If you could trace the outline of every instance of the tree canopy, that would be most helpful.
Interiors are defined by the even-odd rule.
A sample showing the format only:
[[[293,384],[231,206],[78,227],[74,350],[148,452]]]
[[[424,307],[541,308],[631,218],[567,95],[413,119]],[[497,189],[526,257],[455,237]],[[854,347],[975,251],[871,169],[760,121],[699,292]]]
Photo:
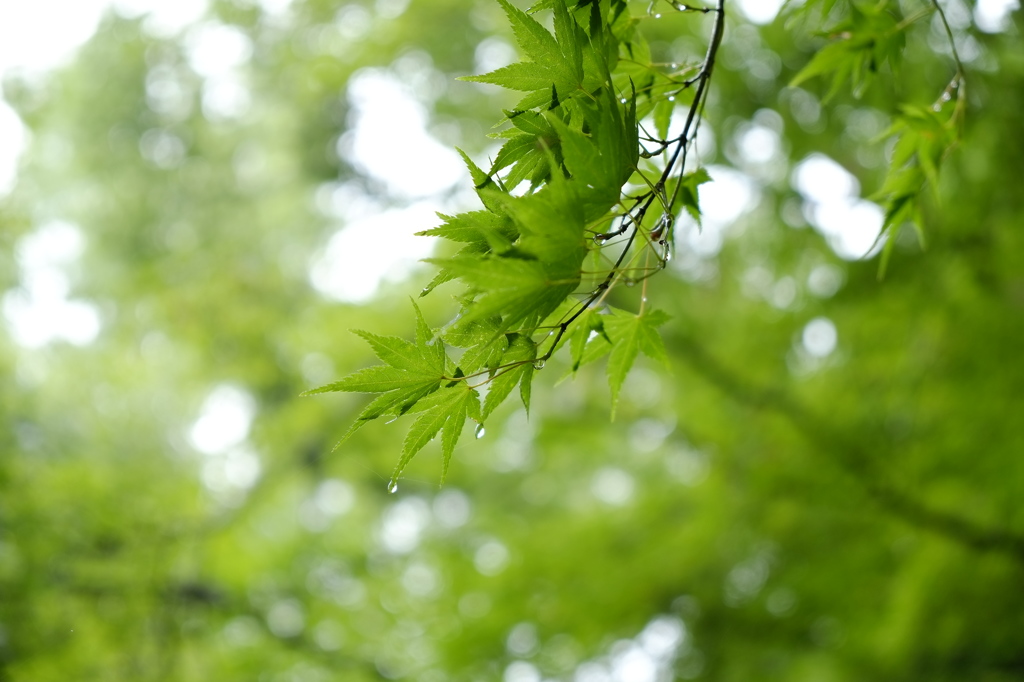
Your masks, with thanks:
[[[286,3],[215,0],[201,22],[168,33],[143,16],[112,13],[69,65],[46,75],[9,75],[3,93],[31,133],[14,188],[0,200],[4,317],[0,497],[0,680],[506,680],[1013,680],[1024,667],[1022,410],[1024,311],[1020,112],[1024,102],[1020,11],[997,22],[974,2],[807,0],[760,19],[752,3],[510,2],[296,0]]]

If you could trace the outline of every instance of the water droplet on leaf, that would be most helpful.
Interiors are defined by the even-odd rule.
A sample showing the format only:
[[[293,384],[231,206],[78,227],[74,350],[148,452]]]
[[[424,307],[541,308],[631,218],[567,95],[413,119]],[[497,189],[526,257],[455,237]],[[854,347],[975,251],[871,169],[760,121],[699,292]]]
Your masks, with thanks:
[[[476,439],[480,439],[484,437],[486,433],[486,429],[482,423],[476,427],[475,434]]]
[[[625,278],[623,281],[626,287],[631,287],[635,286],[636,282],[634,279],[630,278]]]
[[[668,99],[668,101],[673,102],[676,100],[675,96],[669,96]]]
[[[387,492],[390,494],[394,494],[398,492],[398,487],[397,480],[392,479],[389,483],[387,487]]]
[[[543,359],[539,359],[535,361],[533,365],[535,370],[540,370],[544,368],[546,363],[547,362]]]

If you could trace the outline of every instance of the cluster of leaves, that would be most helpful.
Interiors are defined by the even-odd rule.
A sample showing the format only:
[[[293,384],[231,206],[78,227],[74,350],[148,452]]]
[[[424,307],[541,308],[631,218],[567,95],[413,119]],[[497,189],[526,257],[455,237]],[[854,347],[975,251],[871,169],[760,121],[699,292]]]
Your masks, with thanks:
[[[796,86],[816,76],[831,76],[827,99],[837,94],[849,80],[854,96],[860,97],[883,68],[898,69],[906,42],[906,30],[919,20],[937,14],[946,32],[956,69],[954,76],[932,106],[902,104],[894,123],[882,137],[895,137],[895,145],[886,180],[873,198],[883,204],[885,216],[880,239],[888,237],[880,265],[880,275],[884,272],[895,243],[894,233],[907,223],[913,224],[920,240],[924,244],[924,221],[921,208],[921,196],[928,186],[938,197],[938,172],[943,159],[959,143],[966,106],[965,75],[951,30],[941,5],[935,0],[923,1],[913,12],[905,13],[898,3],[885,0],[863,7],[852,1],[814,0],[799,8],[800,13],[820,9],[822,22],[833,12],[841,17],[831,27],[820,33],[831,41],[792,79],[790,86]]]
[[[500,0],[525,60],[469,79],[526,93],[514,108],[504,112],[503,145],[486,171],[463,154],[484,209],[441,218],[444,223],[423,233],[464,245],[453,257],[432,259],[441,269],[422,294],[450,280],[465,284],[458,317],[443,329],[431,330],[418,312],[416,342],[359,332],[384,363],[310,392],[346,391],[379,394],[358,417],[343,439],[371,420],[417,413],[388,487],[393,491],[406,464],[440,432],[444,473],[468,419],[481,424],[517,388],[528,411],[532,377],[556,351],[568,345],[573,371],[606,355],[613,408],[624,380],[640,352],[666,364],[667,357],[657,330],[669,317],[641,303],[638,313],[615,309],[605,303],[609,292],[618,285],[634,286],[669,263],[674,217],[683,210],[700,219],[697,187],[710,179],[704,169],[684,173],[687,153],[693,142],[724,24],[722,7],[712,10],[673,5],[678,12],[717,12],[709,53],[698,66],[656,65],[625,0],[543,0],[526,12]],[[669,125],[675,106],[688,107],[683,132],[668,138]],[[547,30],[532,14],[552,10],[554,33]],[[652,113],[656,130],[649,134],[637,121]]]
[[[441,432],[444,473],[467,420],[481,424],[517,385],[527,411],[534,372],[567,343],[573,372],[606,354],[613,416],[620,389],[639,352],[663,362],[667,357],[656,329],[668,316],[646,307],[646,295],[635,313],[610,307],[605,299],[617,285],[634,286],[664,268],[671,257],[673,223],[683,210],[699,222],[698,186],[711,179],[703,168],[686,171],[724,28],[724,3],[700,8],[669,0],[674,11],[715,15],[707,53],[697,64],[656,64],[625,0],[540,0],[528,13],[500,0],[526,60],[465,80],[496,85],[525,93],[515,107],[504,112],[504,129],[494,135],[505,141],[487,171],[463,154],[484,209],[453,216],[441,215],[444,224],[421,233],[463,244],[454,257],[431,259],[441,270],[422,294],[455,279],[466,285],[457,319],[440,330],[430,330],[418,312],[417,343],[360,332],[384,363],[315,390],[380,393],[357,418],[342,442],[360,426],[378,418],[417,413],[390,483],[392,491],[409,460]],[[898,136],[888,177],[876,196],[886,210],[881,239],[910,219],[921,227],[919,198],[926,183],[935,188],[941,159],[957,141],[963,113],[963,71],[941,7],[934,1],[905,16],[896,3],[885,1],[862,7],[852,0],[811,0],[793,10],[798,14],[820,10],[822,25],[833,14],[840,18],[822,34],[831,40],[792,81],[793,86],[817,76],[832,76],[829,98],[848,82],[859,97],[882,67],[897,70],[908,26],[936,11],[947,29],[957,67],[956,75],[933,108],[906,106],[888,134]],[[675,107],[686,109],[682,131],[669,135]],[[553,12],[553,34],[531,15],[542,10]],[[895,239],[888,239],[882,270]],[[956,93],[951,115],[945,108]],[[482,404],[479,388],[488,388]]]

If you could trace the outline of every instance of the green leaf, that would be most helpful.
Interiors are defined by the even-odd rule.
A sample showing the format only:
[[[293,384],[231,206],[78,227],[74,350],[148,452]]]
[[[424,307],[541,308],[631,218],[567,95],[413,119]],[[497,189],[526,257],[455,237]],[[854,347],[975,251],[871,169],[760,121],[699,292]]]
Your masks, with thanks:
[[[412,425],[404,441],[402,454],[392,474],[389,487],[395,486],[400,476],[414,456],[443,429],[442,442],[442,455],[443,459],[442,482],[447,474],[450,459],[463,428],[468,415],[479,415],[479,397],[476,391],[469,388],[463,380],[454,386],[441,389],[432,399],[429,409],[424,410]]]
[[[413,301],[413,305],[416,315],[416,347],[425,366],[429,366],[433,371],[439,371],[443,376],[447,367],[447,356],[444,349],[444,342],[436,336],[427,324],[418,306]]]
[[[443,225],[416,233],[417,236],[427,236],[440,237],[456,242],[485,244],[495,251],[506,250],[518,236],[511,221],[505,216],[489,211],[472,211],[453,216],[438,213],[437,215],[444,221]]]
[[[532,388],[532,380],[535,369],[535,365],[530,365],[528,369],[524,370],[523,378],[520,381],[520,397],[528,417],[530,412]]]
[[[703,166],[694,171],[686,174],[680,180],[676,196],[678,204],[673,206],[673,213],[678,210],[677,205],[681,205],[700,226],[702,216],[699,204],[699,186],[712,181],[708,172]]]
[[[411,372],[421,372],[427,369],[429,374],[433,374],[433,368],[424,368],[421,356],[414,344],[398,337],[386,336],[381,336],[362,330],[353,330],[354,334],[358,335],[370,344],[378,358],[393,367]],[[443,371],[443,367],[439,369]]]
[[[510,137],[498,152],[492,165],[491,172],[492,174],[517,162],[525,157],[532,151],[537,151],[538,140],[537,136],[525,134]]]
[[[587,126],[590,131],[589,135],[569,126],[554,116],[549,115],[550,122],[559,133],[566,167],[576,182],[584,185],[579,193],[585,204],[585,214],[588,220],[602,216],[619,200],[621,189],[636,169],[639,148],[634,110],[631,104],[623,108],[608,88],[601,93],[604,101],[597,104],[581,104]]]
[[[551,166],[545,157],[536,153],[527,156],[516,164],[506,177],[505,182],[508,187],[516,187],[523,181],[529,179],[532,190],[551,177]]]
[[[428,370],[426,373],[413,373],[382,365],[378,365],[360,370],[337,382],[308,391],[303,395],[310,395],[329,392],[349,392],[372,393],[389,391],[433,378],[433,373]]]
[[[854,56],[845,42],[835,42],[827,45],[820,50],[816,54],[791,80],[788,85],[792,88],[798,87],[806,81],[816,76],[845,69]]]
[[[525,133],[536,136],[555,138],[555,132],[548,120],[541,114],[530,111],[517,111],[513,112],[505,111],[510,123],[519,130]]]
[[[370,422],[386,414],[401,415],[412,409],[421,398],[437,390],[439,383],[414,385],[381,394],[367,405],[336,444],[332,450],[337,450],[354,433],[360,428]]]
[[[531,62],[520,62],[503,67],[482,75],[460,77],[459,80],[492,84],[509,89],[530,92],[549,88],[553,82],[557,82],[559,76],[547,67]]]
[[[456,279],[457,275],[451,271],[445,268],[441,268],[438,273],[423,289],[420,294],[420,297],[425,296],[431,292],[438,286],[452,280]],[[471,257],[483,254],[488,251],[487,245],[480,243],[474,243],[460,250],[454,258]]]
[[[531,195],[520,197],[494,193],[490,193],[491,198],[511,217],[521,237],[517,245],[522,252],[544,264],[546,275],[552,280],[560,280],[574,289],[579,280],[579,269],[587,250],[584,241],[585,216],[581,197],[577,187],[556,175],[543,189]]]
[[[882,137],[898,135],[893,151],[887,176],[882,186],[870,199],[881,203],[884,211],[883,225],[878,240],[887,239],[879,264],[879,279],[883,278],[894,250],[895,238],[903,225],[909,222],[914,225],[920,244],[925,245],[925,227],[921,207],[921,194],[926,186],[930,188],[935,199],[939,202],[939,173],[943,157],[957,142],[959,137],[955,119],[943,120],[939,111],[924,107],[903,105],[898,119]]]
[[[508,136],[508,140],[498,152],[491,169],[492,175],[505,168],[514,164],[515,168],[505,177],[505,187],[510,190],[514,188],[525,178],[536,178],[531,184],[535,186],[550,176],[551,166],[560,166],[560,155],[559,141],[552,128],[547,134],[537,135],[514,132]]]
[[[516,385],[522,383],[524,392],[523,399],[525,409],[529,412],[529,385],[532,380],[537,350],[536,344],[527,336],[519,333],[509,335],[509,345],[501,359],[501,365],[511,365],[497,371],[490,383],[488,393],[485,400],[482,415],[485,420],[498,405],[504,401]]]
[[[462,80],[489,83],[530,93],[514,109],[521,111],[539,107],[554,108],[563,100],[587,95],[603,82],[595,78],[592,71],[588,74],[583,64],[594,62],[593,56],[586,60],[585,55],[593,52],[582,29],[566,8],[564,0],[556,0],[551,4],[555,10],[556,35],[554,36],[532,17],[503,0],[499,0],[508,17],[521,50],[529,60],[503,67],[485,75],[466,77]]]
[[[851,81],[854,97],[860,97],[883,65],[897,66],[901,57],[905,43],[905,31],[911,22],[901,22],[888,3],[882,3],[864,9],[853,3],[849,3],[849,11],[845,19],[827,31],[828,36],[838,36],[834,41],[822,48],[815,56],[790,82],[790,87],[795,87],[815,76],[832,74],[832,83],[825,100],[831,99],[847,80]]]
[[[660,100],[654,107],[653,114],[656,132],[659,138],[666,139],[668,136],[672,115],[675,109],[676,101],[665,98]]]
[[[537,62],[553,64],[564,61],[564,56],[554,36],[537,21],[505,0],[497,0],[505,12],[511,24],[515,36],[520,47],[527,56]],[[558,0],[558,4],[564,4],[564,0]]]
[[[441,484],[443,485],[446,479],[454,449],[463,431],[467,417],[480,418],[479,398],[477,392],[471,389],[465,389],[463,393],[462,399],[458,402],[455,409],[442,428],[442,467]]]
[[[574,374],[581,366],[598,358],[609,350],[611,346],[610,341],[604,333],[603,316],[592,309],[588,309],[577,318],[573,325],[570,340],[570,352],[572,363],[571,369]],[[587,352],[589,346],[590,352]]]
[[[583,82],[583,52],[582,47],[587,38],[579,25],[568,11],[565,0],[557,0],[554,4],[554,23],[556,40],[565,59],[567,65],[571,70],[572,78],[578,83]]]
[[[509,342],[501,330],[501,318],[496,316],[474,320],[466,320],[463,314],[460,318],[447,332],[446,340],[457,347],[467,349],[458,360],[458,367],[465,374],[474,374],[484,367],[496,368]]]
[[[396,485],[401,474],[415,455],[439,432],[451,415],[440,407],[437,407],[421,414],[412,425],[403,443],[402,454],[392,474],[390,485]]]
[[[306,392],[305,395],[333,392],[381,393],[360,414],[338,444],[342,443],[364,424],[385,414],[403,414],[409,411],[421,400],[437,391],[445,379],[449,364],[443,341],[436,338],[423,318],[419,308],[413,303],[416,319],[416,343],[411,343],[398,337],[382,336],[363,331],[354,332],[370,344],[378,358],[385,363],[359,370],[341,380]]]
[[[668,315],[660,311],[650,311],[636,315],[619,310],[613,309],[613,314],[605,317],[604,324],[612,344],[607,370],[612,397],[612,418],[614,418],[621,386],[640,351],[668,367],[668,357],[656,328],[669,319]]]
[[[665,370],[671,370],[671,364],[661,336],[656,329],[671,319],[669,315],[659,310],[651,310],[638,317],[640,321],[638,334],[641,352],[650,358],[660,363]]]
[[[473,306],[465,312],[467,321],[498,315],[502,317],[502,330],[519,325],[528,326],[554,309],[575,287],[578,280],[566,282],[551,278],[544,264],[538,261],[518,258],[487,258],[428,259],[428,262],[439,263],[469,284],[478,294]]]
[[[480,189],[493,183],[490,176],[477,166],[467,154],[461,149],[456,147],[457,152],[460,154],[470,173],[475,187]]]

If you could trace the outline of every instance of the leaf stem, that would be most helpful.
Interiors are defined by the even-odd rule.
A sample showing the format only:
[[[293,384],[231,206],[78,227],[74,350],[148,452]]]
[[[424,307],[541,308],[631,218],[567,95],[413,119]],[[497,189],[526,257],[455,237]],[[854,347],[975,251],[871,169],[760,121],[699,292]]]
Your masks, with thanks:
[[[947,36],[956,67],[957,72],[957,76],[961,81],[964,78],[965,72],[957,50],[955,39],[945,13],[938,0],[931,0],[932,3],[940,18]]]

